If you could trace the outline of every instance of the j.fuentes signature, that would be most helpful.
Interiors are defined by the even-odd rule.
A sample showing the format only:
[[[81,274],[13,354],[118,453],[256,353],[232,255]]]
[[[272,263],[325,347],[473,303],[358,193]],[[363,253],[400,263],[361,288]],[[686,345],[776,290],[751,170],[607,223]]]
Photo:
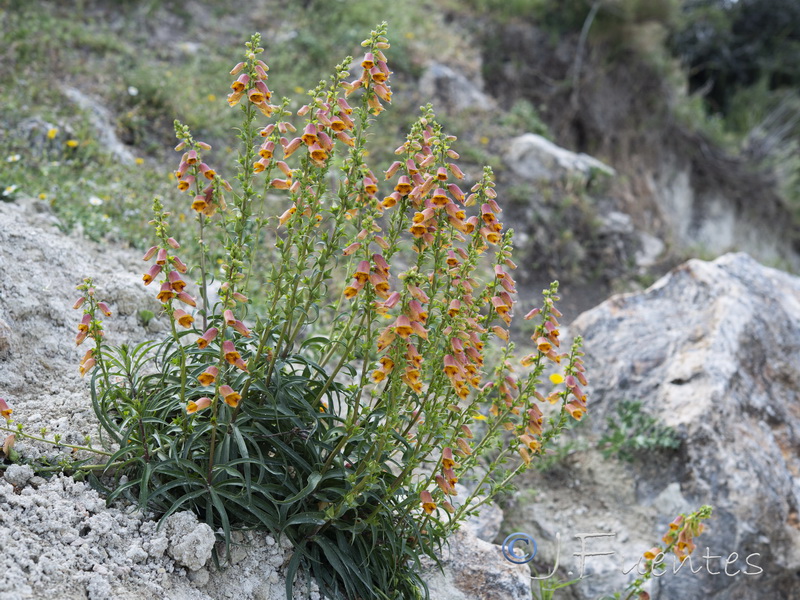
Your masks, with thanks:
[[[652,576],[661,577],[670,570],[676,574],[688,564],[688,569],[693,573],[697,573],[704,569],[711,575],[725,575],[731,577],[741,574],[753,576],[763,573],[763,569],[755,562],[761,553],[752,553],[743,558],[746,565],[743,569],[733,567],[740,559],[740,554],[734,551],[726,555],[713,555],[707,546],[703,555],[693,559],[702,563],[696,569],[691,555],[682,561],[673,555],[671,569],[666,567],[667,557],[664,553],[657,554],[653,559]],[[537,544],[533,537],[523,532],[515,532],[508,536],[502,544],[502,550],[506,559],[517,564],[529,563],[537,554]],[[587,540],[598,538],[614,538],[616,533],[597,532],[593,533],[578,533],[573,536],[580,541],[580,551],[572,554],[579,559],[579,577],[584,578],[587,557],[612,556],[617,553],[613,550],[605,551],[587,551]],[[635,569],[639,575],[644,575],[647,559],[643,557],[631,566],[621,565],[622,573],[627,575]],[[560,533],[556,533],[556,562],[551,572],[547,575],[531,578],[536,580],[552,578],[557,571],[560,558]]]

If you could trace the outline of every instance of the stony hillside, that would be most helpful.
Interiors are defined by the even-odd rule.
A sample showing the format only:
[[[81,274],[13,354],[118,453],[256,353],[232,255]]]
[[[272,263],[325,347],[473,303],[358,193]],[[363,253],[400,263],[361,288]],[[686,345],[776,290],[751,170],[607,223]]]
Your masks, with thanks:
[[[422,104],[432,103],[447,131],[456,135],[467,187],[480,178],[485,163],[494,169],[504,222],[514,228],[521,313],[540,303],[540,291],[556,278],[561,281],[564,334],[584,336],[591,376],[589,418],[575,428],[517,492],[501,499],[505,515],[493,507],[446,551],[445,572],[428,571],[432,600],[529,599],[528,571],[505,560],[497,544],[514,531],[528,532],[541,542],[534,566],[541,573],[555,567],[558,538],[571,556],[575,533],[599,530],[616,534],[616,556],[629,566],[660,537],[675,515],[711,503],[716,510],[697,552],[708,546],[715,555],[753,556],[763,572],[727,577],[705,572],[661,579],[651,586],[652,598],[793,598],[797,569],[798,491],[798,320],[800,316],[800,215],[768,161],[757,161],[714,135],[714,119],[697,110],[687,76],[665,51],[665,21],[657,15],[617,26],[613,11],[589,20],[589,3],[569,2],[571,25],[529,16],[548,2],[417,0],[380,7],[369,0],[223,3],[204,0],[143,2],[0,0],[0,360],[0,392],[28,431],[60,435],[65,444],[82,444],[98,428],[73,340],[79,311],[72,311],[75,284],[90,275],[113,302],[110,335],[133,344],[164,327],[156,302],[141,284],[141,250],[150,245],[147,223],[154,195],[175,212],[175,236],[190,241],[194,223],[176,188],[173,119],[178,118],[213,147],[222,169],[233,167],[236,114],[226,104],[230,68],[239,60],[244,40],[255,30],[264,35],[271,87],[296,112],[312,88],[382,19],[390,24],[393,103],[368,148],[376,163],[387,166]],[[214,531],[183,512],[163,526],[121,501],[110,508],[86,482],[59,475],[48,480],[3,455],[0,482],[0,600],[51,598],[283,599],[283,573],[292,551],[269,535],[238,536],[227,570],[213,566]],[[565,599],[584,600],[622,588],[630,579],[610,560],[592,565],[590,579],[560,591]],[[633,459],[604,457],[598,446],[630,412],[637,401],[637,424],[614,443],[636,448]],[[57,463],[67,450],[20,441],[22,460]],[[556,573],[563,579],[574,577],[576,565],[568,561]],[[320,596],[310,583],[302,600]],[[504,3],[524,11],[507,17]]]

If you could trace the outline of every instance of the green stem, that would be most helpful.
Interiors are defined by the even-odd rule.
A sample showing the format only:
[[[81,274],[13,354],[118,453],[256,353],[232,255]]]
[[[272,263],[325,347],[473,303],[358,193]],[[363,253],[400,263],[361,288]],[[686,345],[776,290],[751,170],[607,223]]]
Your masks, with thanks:
[[[0,431],[3,431],[16,434],[23,438],[26,438],[34,441],[46,443],[55,446],[68,448],[77,451],[86,451],[105,456],[112,456],[112,453],[96,449],[97,448],[64,443],[60,441],[51,440],[30,434],[15,428],[11,428],[7,426],[0,425]]]

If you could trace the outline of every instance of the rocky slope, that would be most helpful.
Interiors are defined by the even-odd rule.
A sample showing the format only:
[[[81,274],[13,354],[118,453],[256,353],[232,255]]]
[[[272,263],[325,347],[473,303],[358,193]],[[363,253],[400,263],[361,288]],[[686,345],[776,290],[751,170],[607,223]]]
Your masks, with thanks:
[[[522,496],[508,526],[526,530],[540,540],[542,567],[551,568],[555,560],[555,535],[561,533],[561,565],[578,573],[579,567],[571,553],[581,551],[575,534],[601,532],[613,535],[587,543],[587,552],[613,551],[615,555],[587,558],[586,579],[569,589],[575,598],[588,599],[622,586],[630,577],[623,574],[662,536],[675,515],[710,503],[715,510],[697,544],[692,573],[686,567],[674,575],[668,558],[666,575],[654,580],[653,599],[737,598],[743,600],[796,597],[800,541],[800,364],[800,279],[763,266],[744,254],[730,254],[711,262],[693,260],[677,268],[642,293],[615,296],[577,318],[571,331],[584,337],[591,380],[590,422],[580,435],[591,449],[621,401],[638,400],[662,424],[674,428],[681,440],[678,450],[641,452],[632,463],[602,459],[596,449],[577,452],[528,485],[537,492]]]

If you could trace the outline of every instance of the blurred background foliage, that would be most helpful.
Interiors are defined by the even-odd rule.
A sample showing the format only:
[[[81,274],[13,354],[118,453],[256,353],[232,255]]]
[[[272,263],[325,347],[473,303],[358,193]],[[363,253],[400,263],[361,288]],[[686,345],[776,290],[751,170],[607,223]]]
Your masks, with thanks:
[[[239,45],[253,31],[262,31],[271,68],[270,86],[277,98],[291,96],[296,110],[307,92],[346,55],[359,53],[358,42],[378,20],[387,20],[393,45],[389,58],[394,72],[394,104],[383,116],[382,138],[370,140],[376,165],[385,165],[426,99],[419,94],[418,79],[432,61],[483,73],[487,92],[497,100],[497,110],[439,117],[445,127],[460,137],[459,150],[467,163],[493,165],[502,181],[504,142],[527,131],[541,134],[568,148],[595,154],[625,171],[620,149],[666,144],[667,123],[677,122],[726,153],[772,174],[800,220],[800,162],[797,143],[800,124],[800,3],[790,0],[417,0],[377,4],[369,0],[261,0],[250,3],[162,0],[0,0],[0,200],[31,196],[51,206],[65,231],[77,227],[94,239],[112,239],[141,247],[151,198],[156,194],[187,219],[169,174],[174,167],[172,120],[178,117],[212,146],[222,169],[236,158],[223,141],[238,117],[225,103],[229,83],[223,74],[236,62]],[[640,103],[601,131],[582,114],[586,106],[578,102],[580,74],[600,73]],[[103,105],[112,114],[115,133],[137,159],[132,165],[110,155],[93,133],[91,114],[68,99],[63,88],[74,87]],[[535,31],[536,43],[519,53],[517,42]],[[43,136],[53,127],[59,132],[52,140]],[[609,105],[620,104],[612,94]]]

